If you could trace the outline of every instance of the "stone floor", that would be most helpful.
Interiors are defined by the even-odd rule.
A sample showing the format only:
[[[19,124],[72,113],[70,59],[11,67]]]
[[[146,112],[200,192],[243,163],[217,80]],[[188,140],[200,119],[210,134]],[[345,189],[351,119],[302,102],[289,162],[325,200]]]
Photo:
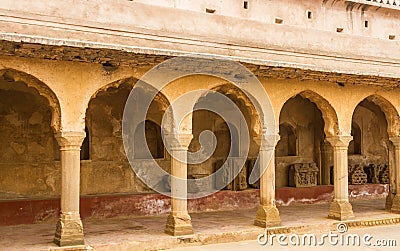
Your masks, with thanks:
[[[265,230],[252,225],[255,215],[256,209],[250,210],[240,210],[213,212],[191,213],[192,221],[195,231],[195,235],[182,238],[169,236],[163,233],[167,215],[157,216],[135,217],[122,217],[106,219],[84,219],[85,236],[86,244],[97,250],[156,250],[189,245],[198,245],[232,241],[253,240]],[[52,243],[53,234],[55,229],[55,222],[38,224],[9,226],[0,227],[0,250],[50,250],[57,249],[56,245]],[[327,218],[329,204],[325,203],[321,204],[284,206],[279,207],[283,226],[274,230],[276,231],[296,232],[325,231],[335,228],[337,221]],[[376,199],[374,200],[358,200],[352,201],[354,211],[356,219],[348,226],[384,224],[391,224],[400,222],[400,215],[388,213],[384,209],[385,199]]]

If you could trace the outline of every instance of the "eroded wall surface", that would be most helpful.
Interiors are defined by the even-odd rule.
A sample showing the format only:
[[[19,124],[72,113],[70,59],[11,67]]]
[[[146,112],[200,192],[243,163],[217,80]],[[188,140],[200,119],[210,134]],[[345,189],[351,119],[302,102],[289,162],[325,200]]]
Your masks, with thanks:
[[[45,197],[57,195],[59,194],[61,184],[60,179],[59,165],[55,163],[54,159],[58,152],[58,145],[55,140],[53,131],[51,127],[51,120],[52,114],[48,102],[44,97],[40,96],[36,90],[32,88],[28,88],[24,83],[18,82],[11,82],[6,79],[2,79],[0,85],[2,87],[0,91],[0,133],[1,137],[0,152],[0,199],[14,199],[24,197],[33,197],[40,196]]]

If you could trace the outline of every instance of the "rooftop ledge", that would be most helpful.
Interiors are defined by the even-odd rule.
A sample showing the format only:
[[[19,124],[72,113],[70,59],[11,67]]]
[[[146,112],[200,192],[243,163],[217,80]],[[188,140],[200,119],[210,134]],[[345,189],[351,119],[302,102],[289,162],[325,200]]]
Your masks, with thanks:
[[[373,6],[380,8],[392,9],[396,10],[400,10],[400,0],[397,0],[399,2],[397,4],[395,0],[346,0],[346,2],[353,3],[357,3],[362,5]]]

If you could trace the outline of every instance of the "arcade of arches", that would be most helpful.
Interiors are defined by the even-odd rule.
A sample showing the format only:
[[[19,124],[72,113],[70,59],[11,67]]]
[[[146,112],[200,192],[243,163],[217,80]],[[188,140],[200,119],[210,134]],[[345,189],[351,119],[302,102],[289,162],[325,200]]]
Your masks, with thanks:
[[[214,91],[198,98],[195,107],[203,102],[219,106],[215,92],[225,95],[237,106],[244,117],[247,125],[233,125],[226,122],[218,114],[201,109],[192,113],[190,141],[181,146],[191,153],[201,150],[201,132],[208,130],[214,133],[216,148],[207,161],[198,164],[184,165],[188,179],[202,178],[209,175],[225,165],[234,169],[238,159],[244,159],[244,165],[239,175],[217,196],[229,196],[229,190],[255,193],[261,190],[261,197],[250,206],[259,205],[255,222],[258,226],[275,226],[280,224],[280,216],[276,204],[283,200],[279,195],[282,188],[301,193],[315,193],[329,190],[331,202],[330,217],[341,220],[354,217],[349,197],[349,189],[356,190],[369,184],[382,188],[388,193],[385,208],[396,213],[400,212],[400,200],[395,192],[399,190],[400,163],[399,106],[398,93],[393,91],[376,94],[380,88],[373,86],[361,86],[341,87],[333,83],[303,82],[299,88],[292,80],[261,79],[270,98],[276,115],[277,135],[264,135],[255,107],[247,96],[234,85],[211,80],[207,89]],[[59,200],[61,195],[61,217],[56,232],[56,241],[60,246],[83,243],[83,229],[80,218],[90,216],[96,208],[91,198],[108,197],[107,201],[134,196],[140,203],[129,199],[131,210],[120,214],[162,214],[170,212],[166,232],[175,235],[192,233],[189,211],[194,210],[186,200],[171,200],[162,195],[158,196],[135,175],[127,160],[122,137],[122,121],[124,108],[128,95],[138,79],[131,76],[121,78],[88,87],[85,98],[78,97],[75,101],[82,107],[81,122],[76,123],[77,130],[68,129],[68,123],[72,123],[69,108],[74,97],[69,91],[63,92],[27,73],[11,70],[3,71],[0,80],[0,204],[19,200],[29,204],[41,200],[54,202],[46,220],[58,218]],[[167,91],[158,93],[150,106],[145,122],[132,129],[133,134],[145,128],[147,142],[152,156],[165,171],[174,174],[173,166],[174,160],[164,146],[161,129],[163,117],[176,92],[199,88],[202,84],[194,82],[181,90],[174,89],[172,94]],[[269,147],[275,147],[275,158],[269,163],[268,174],[261,177],[262,182],[249,183],[249,174],[255,167],[262,137],[273,138]],[[37,222],[39,212],[30,212],[32,219],[2,213],[0,225]],[[128,151],[146,168],[146,155],[142,150],[142,146],[135,144]],[[232,137],[241,139],[246,133],[250,136],[250,147],[247,156]],[[213,188],[220,181],[215,180],[210,184],[197,184],[188,188],[188,194],[200,192],[207,186]],[[171,191],[172,184],[163,176],[153,184],[160,190]],[[340,100],[347,94],[352,101],[345,105]],[[150,200],[163,201],[163,205],[147,204]],[[222,205],[208,205],[214,210],[224,209]],[[79,208],[79,196],[86,207]],[[177,215],[184,216],[182,222],[176,220]],[[65,212],[74,212],[70,218],[65,216]],[[69,232],[62,229],[73,224]],[[303,199],[319,199],[298,197],[299,201]],[[147,95],[145,90],[139,95]],[[152,209],[142,209],[147,205]],[[233,154],[228,158],[229,150]],[[199,210],[207,210],[207,206]],[[352,96],[355,91],[360,93]]]

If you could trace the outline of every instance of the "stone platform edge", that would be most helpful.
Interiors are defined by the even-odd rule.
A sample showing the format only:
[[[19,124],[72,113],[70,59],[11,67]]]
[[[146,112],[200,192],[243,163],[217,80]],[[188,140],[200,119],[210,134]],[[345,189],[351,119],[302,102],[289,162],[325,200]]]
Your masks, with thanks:
[[[154,240],[125,242],[116,244],[94,245],[93,247],[89,245],[70,247],[58,247],[46,249],[42,251],[84,251],[82,250],[120,251],[124,250],[137,251],[166,250],[166,249],[182,247],[195,246],[223,243],[244,241],[257,240],[257,237],[266,230],[271,234],[292,234],[290,233],[303,234],[309,233],[313,230],[318,229],[318,232],[325,231],[337,231],[336,227],[340,223],[346,223],[349,229],[354,228],[379,226],[382,225],[389,225],[400,224],[400,215],[395,217],[378,218],[376,219],[338,221],[330,224],[323,223],[297,226],[285,226],[269,228],[265,229],[261,228],[252,230],[236,231],[232,231],[209,234],[210,233],[201,233],[192,235],[184,236],[171,237],[162,241],[154,242]]]

